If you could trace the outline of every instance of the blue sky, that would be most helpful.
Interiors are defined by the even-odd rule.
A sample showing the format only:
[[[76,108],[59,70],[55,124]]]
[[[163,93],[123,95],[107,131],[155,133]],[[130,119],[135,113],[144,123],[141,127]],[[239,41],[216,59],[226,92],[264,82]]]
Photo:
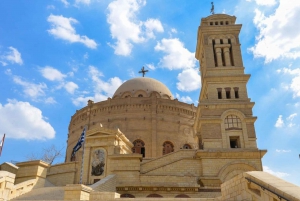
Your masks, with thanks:
[[[23,161],[32,153],[39,153],[42,149],[53,145],[65,149],[70,118],[79,109],[86,105],[88,98],[97,101],[105,100],[113,94],[120,84],[129,79],[139,76],[138,72],[143,66],[150,71],[147,76],[157,79],[167,85],[175,97],[184,102],[197,104],[200,88],[199,63],[194,59],[197,31],[201,18],[209,16],[211,1],[151,0],[117,0],[113,1],[101,0],[59,0],[37,1],[31,3],[27,0],[2,0],[0,6],[0,132],[7,135],[0,161]],[[216,13],[224,13],[236,16],[238,24],[243,24],[240,39],[245,71],[252,75],[248,84],[248,95],[255,104],[253,112],[258,118],[255,124],[259,149],[269,150],[263,159],[264,170],[300,186],[300,158],[300,35],[299,23],[300,15],[300,0],[230,0],[222,1],[214,1]]]

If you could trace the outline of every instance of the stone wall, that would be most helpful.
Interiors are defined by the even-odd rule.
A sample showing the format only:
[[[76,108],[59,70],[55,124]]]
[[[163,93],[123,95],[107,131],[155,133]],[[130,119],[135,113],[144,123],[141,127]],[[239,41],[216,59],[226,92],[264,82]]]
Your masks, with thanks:
[[[259,171],[254,171],[252,172],[246,172],[241,174],[226,182],[221,185],[222,195],[218,200],[255,200],[259,201],[268,200],[276,201],[283,200],[287,200],[300,201],[300,187],[285,181],[270,174],[265,172]]]
[[[75,184],[78,179],[77,173],[80,172],[80,164],[78,164],[78,162],[73,161],[75,162],[70,162],[53,165],[48,168],[47,173],[47,179],[53,184],[57,186],[64,186],[68,184]]]

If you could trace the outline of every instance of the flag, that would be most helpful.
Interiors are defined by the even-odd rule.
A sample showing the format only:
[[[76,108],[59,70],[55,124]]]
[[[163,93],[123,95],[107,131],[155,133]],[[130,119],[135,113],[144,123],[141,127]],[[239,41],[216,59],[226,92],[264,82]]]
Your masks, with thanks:
[[[72,156],[74,156],[77,151],[81,148],[85,140],[85,128],[84,128],[82,133],[77,143],[74,147],[73,149]]]
[[[0,143],[0,157],[2,153],[2,149],[4,144],[5,137],[5,133]]]

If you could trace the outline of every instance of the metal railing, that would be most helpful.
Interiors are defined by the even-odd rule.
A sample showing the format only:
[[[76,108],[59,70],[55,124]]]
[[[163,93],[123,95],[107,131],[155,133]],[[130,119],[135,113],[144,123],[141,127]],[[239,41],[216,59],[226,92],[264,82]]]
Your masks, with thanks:
[[[263,191],[266,190],[276,195],[279,199],[279,200],[283,199],[287,201],[293,201],[281,195],[270,189],[269,188],[262,185],[257,182],[256,182],[253,180],[249,178],[245,177],[246,180],[251,183],[251,182],[259,186],[260,186]]]

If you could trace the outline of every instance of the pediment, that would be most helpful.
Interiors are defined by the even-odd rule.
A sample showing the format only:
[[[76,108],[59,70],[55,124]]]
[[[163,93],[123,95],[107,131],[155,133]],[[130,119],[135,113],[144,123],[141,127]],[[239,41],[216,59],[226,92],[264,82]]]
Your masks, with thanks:
[[[100,127],[98,128],[92,129],[87,131],[86,133],[86,137],[88,138],[95,137],[105,137],[119,135],[123,133],[118,129],[111,129]]]

